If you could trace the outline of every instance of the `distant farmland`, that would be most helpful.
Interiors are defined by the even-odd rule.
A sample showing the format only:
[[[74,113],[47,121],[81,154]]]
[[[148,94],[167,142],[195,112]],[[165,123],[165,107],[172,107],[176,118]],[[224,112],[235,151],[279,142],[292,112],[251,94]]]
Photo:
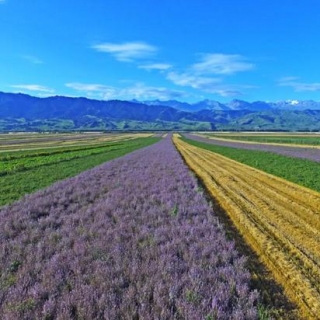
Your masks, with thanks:
[[[185,135],[191,139],[165,134],[93,134],[30,134],[0,135],[0,179],[1,183],[0,206],[0,314],[5,319],[241,319],[317,319],[320,312],[320,258],[319,237],[320,187],[317,170],[318,162],[257,150],[247,150],[220,145],[235,139],[230,136],[210,139],[193,135]],[[303,136],[304,146],[308,150],[316,137]],[[287,143],[297,144],[297,136],[285,135]],[[255,137],[241,139],[266,147]],[[304,148],[290,146],[297,151]]]
[[[138,134],[134,135],[126,134],[111,135],[101,134],[29,134],[16,134],[12,135],[0,135],[0,177],[1,181],[0,198],[0,205],[7,204],[41,188],[48,186],[56,181],[71,177],[81,172],[104,162],[123,155],[137,149],[156,142],[158,138],[151,138],[149,134]]]

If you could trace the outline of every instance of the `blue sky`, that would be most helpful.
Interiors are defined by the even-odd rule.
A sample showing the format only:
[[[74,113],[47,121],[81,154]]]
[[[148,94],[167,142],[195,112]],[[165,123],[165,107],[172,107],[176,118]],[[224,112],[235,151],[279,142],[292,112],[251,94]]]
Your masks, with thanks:
[[[304,100],[309,99],[320,101],[320,0],[314,0],[176,0],[66,0],[0,0],[0,92],[20,92],[42,97],[54,95],[81,96],[98,99],[147,100],[163,100],[174,99],[191,102],[208,99],[226,102],[236,98],[251,101]]]

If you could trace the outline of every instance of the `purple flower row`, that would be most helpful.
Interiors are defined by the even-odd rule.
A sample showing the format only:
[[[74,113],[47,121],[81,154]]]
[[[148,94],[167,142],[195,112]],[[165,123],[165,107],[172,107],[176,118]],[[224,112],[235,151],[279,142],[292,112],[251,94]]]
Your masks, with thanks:
[[[246,260],[237,253],[233,242],[227,241],[223,230],[197,183],[168,137],[154,145],[140,150],[87,171],[73,178],[62,181],[0,210],[0,313],[3,319],[205,319],[257,319],[257,292],[250,290],[248,284],[250,276],[245,267]]]

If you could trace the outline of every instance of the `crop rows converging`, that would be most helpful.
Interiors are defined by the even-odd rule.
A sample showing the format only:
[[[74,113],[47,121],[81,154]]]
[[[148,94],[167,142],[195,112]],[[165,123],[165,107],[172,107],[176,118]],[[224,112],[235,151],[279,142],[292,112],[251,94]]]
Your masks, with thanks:
[[[250,275],[246,268],[246,259],[236,251],[234,243],[228,240],[222,227],[192,174],[173,145],[171,139],[167,137],[149,147],[138,150],[53,185],[3,208],[0,212],[0,313],[3,319],[187,319],[257,319],[257,306],[258,293],[249,288]]]
[[[273,273],[276,280],[281,283],[290,299],[300,307],[301,316],[311,319],[318,319],[320,314],[320,194],[309,189],[302,187],[212,152],[191,145],[175,137],[175,143],[189,166],[202,180],[212,195],[226,211],[237,228],[242,234],[245,239],[256,252],[264,263]]]
[[[187,134],[185,136],[190,139],[206,143],[215,145],[241,149],[248,150],[253,150],[269,152],[296,158],[308,159],[313,161],[320,162],[320,150],[319,146],[305,145],[299,145],[299,146],[291,144],[284,145],[268,144],[257,142],[253,142],[235,141],[224,139],[218,139],[214,137],[210,138],[202,136],[203,135]]]
[[[131,134],[127,133],[111,134],[100,133],[62,134],[63,133],[55,134],[31,134],[26,133],[22,134],[0,134],[0,153],[14,152],[23,153],[23,151],[39,150],[44,149],[59,149],[63,147],[73,147],[87,145],[89,142],[91,146],[113,141],[113,142],[133,139],[138,138],[146,138],[153,135],[149,133],[139,133]]]
[[[301,148],[295,148],[294,154],[288,155],[281,154],[274,152],[270,152],[263,149],[255,150],[246,150],[241,148],[221,145],[218,145],[216,141],[210,141],[191,135],[184,135],[183,140],[191,144],[225,156],[237,161],[248,165],[271,174],[285,179],[316,191],[320,192],[320,172],[319,170],[320,150],[313,149],[304,150]],[[314,161],[314,155],[319,161]],[[318,156],[313,151],[313,150],[317,150]],[[300,159],[304,157],[305,159]]]
[[[262,133],[258,134],[248,133],[239,133],[235,135],[231,133],[215,133],[213,134],[204,134],[204,136],[211,137],[215,139],[222,139],[227,141],[229,140],[233,140],[250,143],[256,143],[256,142],[260,143],[282,145],[308,146],[320,146],[320,138],[318,134],[309,134],[285,133],[281,134],[277,133]]]
[[[0,155],[0,206],[10,203],[20,198],[26,194],[33,192],[49,185],[56,181],[71,177],[83,171],[107,161],[156,142],[161,138],[149,137],[118,141],[111,141],[107,143],[92,146],[88,140],[86,145],[75,147],[68,147],[36,150],[31,150],[20,152],[8,152]]]

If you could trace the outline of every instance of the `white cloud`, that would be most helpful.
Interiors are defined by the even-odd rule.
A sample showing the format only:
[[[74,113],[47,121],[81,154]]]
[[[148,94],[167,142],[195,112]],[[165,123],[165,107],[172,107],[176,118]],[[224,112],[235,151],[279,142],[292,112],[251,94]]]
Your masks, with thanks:
[[[207,54],[202,56],[202,61],[193,65],[192,68],[193,71],[199,74],[211,74],[228,75],[240,72],[251,70],[255,67],[254,64],[247,62],[243,56],[236,54],[231,55],[227,54],[215,53]]]
[[[151,56],[157,52],[157,47],[148,44],[143,42],[127,42],[125,43],[103,43],[92,46],[92,48],[96,50],[101,52],[105,52],[110,54],[120,61],[130,62],[138,59],[145,58]]]
[[[69,88],[73,89],[77,91],[83,92],[89,97],[98,98],[107,100],[109,99],[113,99],[116,95],[117,97],[117,91],[114,87],[102,85],[100,84],[94,84],[74,83],[68,83],[64,85]]]
[[[152,99],[167,100],[179,98],[186,96],[184,92],[176,90],[172,90],[167,88],[161,87],[154,87],[146,86],[143,84],[136,84],[136,85],[130,88],[126,89],[128,93],[129,96],[134,96],[136,100],[137,99]]]
[[[217,84],[221,82],[221,79],[217,78],[204,77],[187,73],[168,72],[167,79],[171,81],[175,84],[181,86],[187,86],[191,87],[195,89],[206,89]]]
[[[157,70],[162,71],[170,69],[172,66],[172,65],[164,63],[153,63],[155,64],[150,64],[140,65],[139,68],[142,69],[149,70],[147,71],[153,70]]]
[[[320,82],[306,83],[299,81],[299,78],[297,77],[283,77],[278,81],[278,85],[281,86],[291,87],[296,91],[298,92],[307,91],[311,92],[320,91]]]
[[[245,85],[229,84],[225,83],[225,77],[239,72],[248,71],[254,68],[253,64],[246,61],[246,59],[240,55],[235,54],[233,55],[212,53],[203,55],[201,61],[190,66],[183,72],[172,71],[167,73],[167,79],[176,85],[181,86],[188,87],[208,93],[215,94],[225,97],[229,97],[242,95],[242,91],[247,89],[254,88],[254,86]]]
[[[54,93],[54,90],[45,86],[40,85],[36,84],[21,84],[17,85],[11,85],[12,88],[21,89],[19,90],[35,91],[47,93]]]
[[[171,81],[175,84],[181,86],[190,87],[194,89],[201,90],[201,91],[213,94],[217,94],[223,97],[232,97],[242,95],[242,90],[253,88],[253,86],[245,85],[231,85],[223,83],[223,79],[217,78],[205,77],[192,74],[188,73],[183,73],[171,72],[167,74],[167,79]]]
[[[121,99],[125,100],[136,99],[140,100],[149,99],[157,99],[164,100],[180,98],[186,96],[185,92],[177,90],[172,90],[167,88],[161,87],[157,87],[147,86],[142,83],[138,83],[130,87],[124,88],[118,88],[110,86],[106,86],[101,84],[95,84],[73,83],[67,83],[66,86],[73,89],[78,91],[83,92],[88,96],[102,99],[106,100],[117,99]]]
[[[22,55],[24,56],[20,56],[24,59],[28,61],[33,64],[43,64],[44,62],[40,59],[37,57],[29,55]]]
[[[80,91],[86,91],[91,92],[91,91],[95,92],[95,91],[99,92],[107,90],[111,88],[111,87],[99,84],[92,84],[74,83],[69,83],[65,84],[67,87]]]

